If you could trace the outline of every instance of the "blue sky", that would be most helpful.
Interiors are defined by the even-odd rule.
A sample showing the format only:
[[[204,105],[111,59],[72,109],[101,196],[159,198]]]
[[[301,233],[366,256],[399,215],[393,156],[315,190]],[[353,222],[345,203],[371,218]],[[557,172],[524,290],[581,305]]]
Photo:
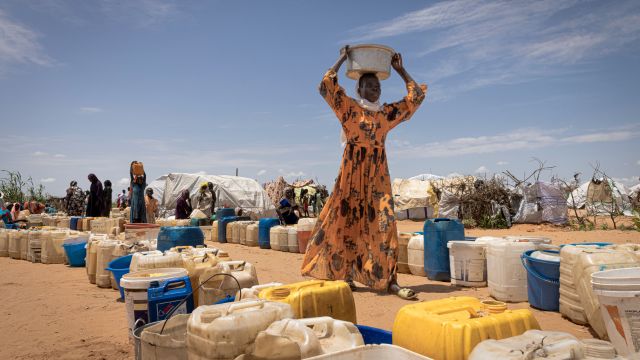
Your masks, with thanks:
[[[142,160],[150,178],[170,172],[204,172],[212,174],[233,174],[238,166],[241,175],[265,182],[278,176],[312,178],[332,186],[340,162],[339,123],[317,92],[317,84],[344,44],[382,43],[402,52],[405,66],[417,81],[429,84],[427,100],[410,121],[394,129],[387,141],[391,177],[408,177],[422,173],[490,174],[507,170],[519,175],[533,170],[533,156],[556,166],[552,173],[569,179],[577,170],[588,180],[596,161],[611,176],[635,185],[640,174],[640,1],[475,1],[437,2],[409,1],[372,3],[368,1],[243,1],[93,0],[1,0],[0,5],[0,169],[18,170],[44,184],[49,192],[60,196],[73,178],[87,188],[86,174],[94,171],[101,180],[112,179],[118,192],[131,160]],[[396,74],[382,83],[382,101],[393,102],[404,95],[404,84]],[[340,82],[352,94],[354,83],[341,73]]]

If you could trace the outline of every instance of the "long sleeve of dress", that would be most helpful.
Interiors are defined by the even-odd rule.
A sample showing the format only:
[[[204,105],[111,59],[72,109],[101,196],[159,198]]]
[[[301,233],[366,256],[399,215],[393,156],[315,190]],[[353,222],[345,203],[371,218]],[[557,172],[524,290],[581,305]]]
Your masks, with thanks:
[[[409,120],[422,103],[426,96],[427,88],[425,84],[418,85],[415,81],[411,81],[406,84],[407,94],[402,100],[389,104],[385,104],[384,109],[385,114],[391,130],[400,123]]]
[[[347,96],[345,91],[338,83],[337,73],[330,68],[324,75],[319,87],[320,94],[326,101],[343,124],[351,118],[351,112],[349,110],[352,99]]]

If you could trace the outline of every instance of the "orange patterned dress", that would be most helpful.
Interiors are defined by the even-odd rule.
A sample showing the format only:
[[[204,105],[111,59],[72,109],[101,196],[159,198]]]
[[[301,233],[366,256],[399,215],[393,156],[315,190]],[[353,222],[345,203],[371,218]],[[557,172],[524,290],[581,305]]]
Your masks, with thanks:
[[[400,123],[409,119],[425,98],[426,86],[422,85],[422,92],[416,90],[418,86],[414,81],[407,84],[408,95],[402,101],[384,105],[381,111],[369,111],[359,106],[355,100],[347,96],[343,88],[338,85],[336,72],[330,69],[325,75],[320,86],[320,92],[340,120],[347,139],[340,170],[332,193],[320,214],[308,244],[302,267],[302,273],[319,279],[344,280],[350,276],[353,280],[378,290],[386,290],[395,277],[397,257],[397,234],[391,185],[385,150],[385,140],[388,132]]]

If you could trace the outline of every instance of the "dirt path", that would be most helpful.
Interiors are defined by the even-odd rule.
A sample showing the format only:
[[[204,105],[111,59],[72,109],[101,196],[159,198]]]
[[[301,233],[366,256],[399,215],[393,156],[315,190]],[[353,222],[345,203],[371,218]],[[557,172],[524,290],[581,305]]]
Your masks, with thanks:
[[[128,342],[127,326],[124,303],[117,301],[119,294],[116,290],[101,289],[89,284],[84,268],[70,268],[63,265],[34,264],[24,261],[0,258],[0,288],[2,292],[4,305],[0,327],[0,359],[128,359],[133,357],[132,347]],[[233,259],[250,261],[257,267],[260,283],[277,281],[288,283],[305,280],[299,273],[303,255],[246,247],[241,245],[210,243],[209,245],[228,251]],[[568,231],[548,226],[518,226],[509,230],[488,231],[484,230],[471,230],[467,232],[469,236],[521,234],[551,237],[555,244],[592,241],[608,241],[618,243],[632,242],[640,243],[640,233],[625,231],[596,231],[582,232]],[[393,296],[360,288],[354,295],[356,302],[358,323],[391,330],[396,311],[408,302]],[[400,273],[398,282],[419,292],[419,300],[431,300],[454,296],[474,296],[480,298],[488,298],[488,289],[459,288],[446,283],[428,281],[424,278]],[[593,337],[587,328],[574,324],[562,318],[559,313],[532,310],[543,329],[568,332],[580,338]],[[404,221],[399,224],[400,231],[420,231],[422,223]],[[529,308],[527,303],[509,304],[509,308]]]

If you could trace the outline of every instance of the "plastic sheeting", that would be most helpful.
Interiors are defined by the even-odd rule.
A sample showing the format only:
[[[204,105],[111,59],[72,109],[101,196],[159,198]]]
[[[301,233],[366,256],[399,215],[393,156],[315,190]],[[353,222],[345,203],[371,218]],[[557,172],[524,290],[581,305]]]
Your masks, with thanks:
[[[180,173],[172,173],[166,176],[163,194],[160,202],[162,207],[169,213],[174,212],[180,192],[185,189],[188,189],[191,195],[192,205],[195,205],[197,193],[201,183],[206,182],[212,182],[217,198],[216,203],[216,207],[242,208],[244,213],[254,219],[265,217],[276,217],[275,208],[272,202],[268,197],[266,192],[257,181],[248,178],[224,175],[208,175]]]
[[[544,182],[538,182],[528,185],[520,185],[516,190],[521,193],[522,197],[518,210],[513,219],[513,223],[526,223],[539,224],[545,222],[556,224],[564,224],[568,222],[567,211],[567,202],[564,192],[559,184]]]
[[[397,212],[414,208],[420,208],[429,207],[433,208],[433,204],[438,202],[428,181],[405,179],[394,179],[392,183],[392,191],[394,198],[394,210]]]
[[[585,207],[589,215],[607,215],[612,212],[622,214],[628,216],[632,216],[632,205],[627,191],[623,185],[612,180],[606,180],[590,181],[585,183],[571,193],[567,200],[567,206],[572,207],[581,208]]]
[[[459,210],[460,206],[460,199],[452,192],[448,190],[443,189],[440,196],[440,200],[438,204],[438,210],[435,217],[454,219],[458,219]]]

